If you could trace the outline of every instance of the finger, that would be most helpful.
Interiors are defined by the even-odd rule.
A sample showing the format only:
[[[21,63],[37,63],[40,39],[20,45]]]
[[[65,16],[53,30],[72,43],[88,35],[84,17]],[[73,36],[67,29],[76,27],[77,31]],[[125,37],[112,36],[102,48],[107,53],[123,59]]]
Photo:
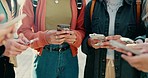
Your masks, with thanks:
[[[16,52],[21,52],[25,50],[25,48],[22,49],[22,47],[17,45],[18,46],[15,45],[11,47],[10,50]]]
[[[134,49],[141,49],[146,46],[142,44],[128,44],[125,46],[127,46]]]
[[[97,39],[91,39],[91,43],[94,44],[101,43],[101,41]]]
[[[16,51],[23,51],[27,49],[29,47],[24,45],[23,45],[19,43],[14,43],[13,45],[16,49]]]
[[[58,31],[57,30],[56,35],[59,35],[66,34],[66,31]]]
[[[51,44],[61,44],[66,40],[64,39],[58,39],[54,40],[51,40]]]
[[[110,46],[100,46],[100,48],[106,48],[111,49],[115,47]]]
[[[121,56],[121,57],[128,62],[131,63],[132,59],[132,57],[124,55],[123,53]]]
[[[65,42],[67,42],[71,44],[72,44],[77,40],[75,39],[66,39]]]
[[[71,35],[75,34],[74,31],[65,31]]]
[[[119,35],[116,35],[115,34],[114,39],[119,39],[123,36]]]
[[[5,15],[4,14],[0,14],[0,23],[3,19],[4,21]]]
[[[24,44],[25,46],[26,42],[22,41],[24,40],[18,39],[15,41],[21,44]]]
[[[74,35],[69,35],[64,38],[69,39],[75,39],[75,41],[77,37]]]
[[[93,48],[98,49],[100,48],[100,46],[92,45]]]
[[[127,52],[128,57],[129,56],[133,56],[134,55],[130,52]]]
[[[62,39],[66,37],[66,35],[57,35],[57,39]]]
[[[25,37],[24,36],[21,40],[25,43],[29,43],[30,41]]]
[[[107,41],[108,42],[104,42],[100,45],[104,46],[107,46],[111,44]]]
[[[9,55],[11,56],[15,56],[22,53],[21,51],[9,51]]]

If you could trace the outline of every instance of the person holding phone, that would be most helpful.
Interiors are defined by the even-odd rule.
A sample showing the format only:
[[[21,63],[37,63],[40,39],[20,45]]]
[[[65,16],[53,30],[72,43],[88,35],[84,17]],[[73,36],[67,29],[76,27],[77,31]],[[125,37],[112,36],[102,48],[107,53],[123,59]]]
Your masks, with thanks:
[[[133,39],[140,35],[144,35],[145,33],[145,27],[143,24],[143,22],[141,22],[141,25],[137,27],[136,24],[136,0],[96,0],[96,2],[93,11],[92,18],[90,15],[90,10],[92,5],[91,5],[93,0],[91,1],[90,1],[86,7],[85,17],[84,24],[86,32],[86,34],[82,44],[82,52],[86,54],[87,56],[85,69],[84,78],[140,78],[140,71],[139,71],[134,68],[127,62],[121,57],[121,53],[113,50],[114,46],[113,48],[109,43],[110,40],[118,40],[121,36]],[[95,44],[100,42],[100,40],[92,39],[89,35],[94,33],[99,34],[103,34],[105,37],[104,42],[101,42],[101,44],[97,45]]]
[[[38,54],[35,58],[33,70],[33,78],[78,78],[78,60],[77,55],[79,45],[80,46],[83,39],[85,33],[83,25],[84,19],[84,12],[86,4],[86,0],[82,0],[82,5],[78,8],[82,8],[81,9],[78,13],[77,0],[37,0],[38,2],[33,2],[37,3],[37,7],[35,11],[34,9],[32,0],[26,0],[26,1],[23,8],[23,13],[27,14],[27,18],[23,19],[21,27],[18,29],[18,33],[23,33],[29,40],[33,39],[37,37],[39,38],[39,40],[33,43],[32,46],[35,49],[39,51],[39,56]],[[66,29],[65,31],[65,27],[70,26],[68,30]],[[58,26],[58,31],[57,28],[57,24]]]
[[[126,45],[127,47],[133,49],[133,50],[137,50],[140,54],[136,55],[131,52],[125,50],[120,48],[115,48],[113,49],[119,52],[123,53],[121,56],[124,60],[128,62],[131,66],[139,70],[139,71],[143,71],[141,74],[141,78],[143,78],[148,77],[148,60],[147,62],[148,56],[148,50],[147,46],[148,48],[148,43],[142,43],[138,44],[130,44]]]
[[[146,73],[142,73],[141,78],[143,78],[148,77],[148,60],[147,62],[148,56],[148,38],[147,40],[148,34],[148,2],[147,0],[143,0],[142,9],[142,22],[143,20],[146,27],[147,31],[146,29],[147,32],[145,36],[142,36],[140,37],[144,39],[146,36],[145,42],[144,40],[140,40],[139,39],[140,43],[138,41],[138,44],[131,44],[125,45],[128,47],[139,51],[141,54],[137,55],[134,55],[133,53],[126,51],[123,49],[119,48],[115,48],[115,50],[117,50],[119,52],[123,53],[121,57],[125,60],[133,67],[141,71],[145,72]]]
[[[23,34],[19,34],[19,39],[15,39],[11,38],[13,37],[13,34],[15,30],[15,26],[11,26],[9,27],[8,27],[4,29],[1,28],[0,31],[1,32],[0,35],[0,78],[15,78],[14,66],[11,62],[10,64],[10,57],[16,56],[16,55],[20,54],[20,53],[28,48],[28,46],[22,44],[26,44],[24,43],[28,42],[28,40]],[[6,22],[7,22],[13,18],[11,17],[15,17],[17,13],[17,10],[16,9],[18,8],[14,7],[16,8],[12,10],[11,3],[11,2],[13,3],[14,1],[15,7],[16,5],[17,7],[17,2],[16,0],[12,1],[14,0],[1,0],[0,3],[0,24],[2,24]]]

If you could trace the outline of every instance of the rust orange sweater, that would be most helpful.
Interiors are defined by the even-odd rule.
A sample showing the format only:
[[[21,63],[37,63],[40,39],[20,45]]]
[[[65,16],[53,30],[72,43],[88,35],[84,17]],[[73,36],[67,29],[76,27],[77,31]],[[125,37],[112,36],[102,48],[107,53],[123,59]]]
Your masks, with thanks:
[[[34,14],[33,9],[32,0],[26,0],[26,1],[22,10],[23,12],[23,13],[27,14],[27,17],[23,19],[21,27],[18,30],[18,34],[21,33],[22,33],[30,40],[34,38],[39,38],[39,40],[33,43],[32,46],[32,47],[40,52],[41,55],[42,51],[42,50],[45,45],[48,45],[48,42],[46,41],[45,34],[46,32],[45,27],[45,23],[46,7],[46,0],[39,0],[36,12],[36,17],[35,21],[36,21],[34,25]],[[84,12],[86,4],[86,2],[87,1],[83,0],[83,3],[82,8],[80,12],[79,17],[77,16],[78,14],[76,2],[76,0],[71,0],[72,17],[71,24],[71,30],[74,31],[77,37],[77,39],[75,43],[74,44],[70,44],[70,47],[72,51],[73,56],[75,56],[77,54],[77,50],[78,48],[81,44],[85,34],[83,23],[84,23]]]

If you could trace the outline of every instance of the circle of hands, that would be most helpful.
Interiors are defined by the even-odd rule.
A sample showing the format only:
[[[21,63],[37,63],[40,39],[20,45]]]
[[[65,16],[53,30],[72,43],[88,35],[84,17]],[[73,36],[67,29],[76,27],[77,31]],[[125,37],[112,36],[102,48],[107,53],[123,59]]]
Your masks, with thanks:
[[[108,36],[104,38],[106,39],[102,42],[100,40],[96,39],[89,38],[88,41],[88,45],[96,49],[103,48],[105,48],[115,50],[118,52],[119,52],[123,53],[121,55],[122,58],[128,62],[131,66],[136,68],[137,69],[141,71],[148,72],[148,69],[147,64],[148,66],[148,61],[144,61],[148,59],[148,39],[146,38],[144,43],[142,40],[136,40],[135,43],[129,44],[128,44],[120,39],[122,37],[119,35],[115,35],[113,36]],[[135,50],[137,50],[142,54],[136,55],[132,54],[132,53],[125,50],[124,49],[111,46],[109,42],[110,40],[114,40],[119,42],[125,45],[129,48],[131,48]],[[101,43],[102,44],[96,45],[94,45],[97,43]]]
[[[75,33],[73,32],[75,31],[69,30],[71,31],[67,31],[61,30],[62,31],[53,30],[49,30],[48,32],[47,30],[46,37],[46,38],[49,44],[59,44],[59,45],[65,42],[67,42],[69,44],[74,44],[75,40],[76,42],[76,38],[77,38]]]

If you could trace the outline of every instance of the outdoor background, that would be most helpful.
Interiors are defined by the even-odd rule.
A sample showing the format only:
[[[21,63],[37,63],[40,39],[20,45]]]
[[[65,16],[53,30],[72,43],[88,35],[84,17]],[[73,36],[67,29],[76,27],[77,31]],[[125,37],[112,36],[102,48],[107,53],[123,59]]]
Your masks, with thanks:
[[[32,74],[32,69],[33,65],[32,67],[33,62],[32,64],[33,60],[33,57],[35,53],[36,55],[36,51],[30,48],[28,49],[21,54],[17,56],[17,67],[15,67],[16,77],[17,78],[31,78]],[[79,50],[78,54],[79,68],[79,78],[83,78],[84,70],[86,56],[81,52],[80,47]],[[18,0],[18,3],[21,5],[23,5],[25,1],[26,0]],[[18,25],[17,29],[19,27]],[[86,1],[88,2],[89,0]]]

